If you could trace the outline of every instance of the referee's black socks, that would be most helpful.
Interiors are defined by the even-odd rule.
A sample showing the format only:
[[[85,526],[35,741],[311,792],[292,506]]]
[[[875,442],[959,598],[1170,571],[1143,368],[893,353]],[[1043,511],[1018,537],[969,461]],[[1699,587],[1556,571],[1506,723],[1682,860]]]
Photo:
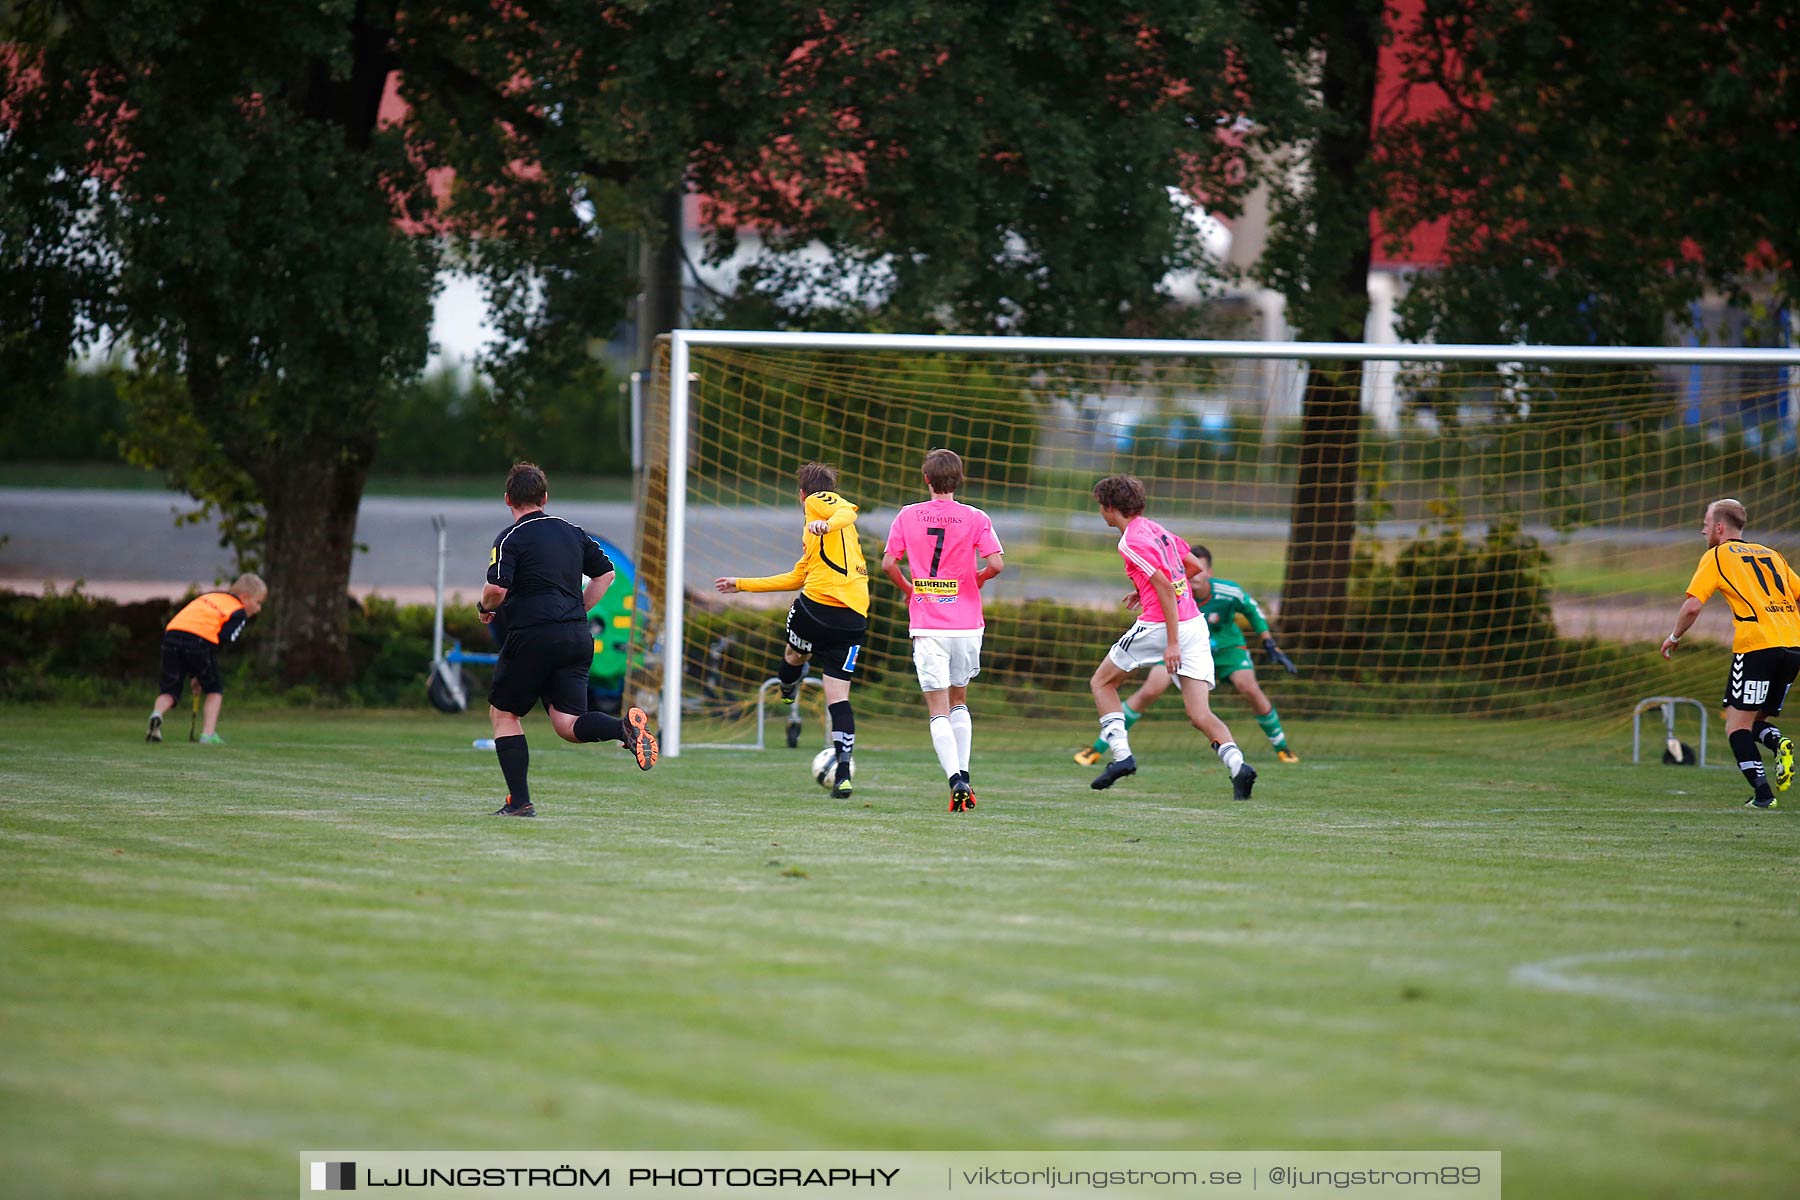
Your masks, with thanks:
[[[573,729],[577,741],[585,743],[604,741],[624,741],[625,727],[620,719],[598,711],[590,711],[576,718]]]
[[[1753,788],[1757,798],[1766,800],[1773,796],[1755,735],[1748,728],[1730,732],[1729,741],[1740,769]]]
[[[495,738],[494,743],[501,770],[505,779],[509,795],[509,803],[517,808],[530,803],[528,780],[529,754],[527,740],[523,734]]]

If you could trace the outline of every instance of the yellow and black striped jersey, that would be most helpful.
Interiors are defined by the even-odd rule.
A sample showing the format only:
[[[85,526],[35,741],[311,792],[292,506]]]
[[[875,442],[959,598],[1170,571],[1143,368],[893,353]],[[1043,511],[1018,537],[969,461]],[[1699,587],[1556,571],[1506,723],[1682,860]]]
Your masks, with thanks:
[[[804,523],[825,519],[830,524],[825,534],[812,534],[803,530],[803,554],[790,572],[774,576],[737,579],[738,588],[747,592],[773,592],[800,589],[803,595],[818,602],[850,609],[866,617],[870,606],[868,570],[855,525],[857,506],[831,491],[807,495],[804,507]]]
[[[1800,647],[1800,579],[1779,551],[1748,541],[1729,541],[1706,551],[1685,591],[1703,604],[1715,591],[1723,591],[1736,623],[1732,651],[1742,653],[1773,647]]]

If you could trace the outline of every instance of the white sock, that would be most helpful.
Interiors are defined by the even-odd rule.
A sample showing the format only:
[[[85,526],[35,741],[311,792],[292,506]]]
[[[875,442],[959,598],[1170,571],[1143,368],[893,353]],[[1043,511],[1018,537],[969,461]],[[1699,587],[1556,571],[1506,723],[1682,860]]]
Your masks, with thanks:
[[[1100,732],[1112,751],[1112,761],[1118,761],[1131,756],[1125,721],[1122,711],[1116,711],[1100,716]]]
[[[1221,744],[1215,752],[1226,767],[1230,776],[1235,777],[1244,763],[1244,757],[1235,742],[1228,742]]]
[[[947,779],[954,776],[959,772],[957,743],[953,732],[951,718],[944,716],[932,716],[929,722],[930,734],[934,750]]]
[[[972,720],[968,710],[963,704],[952,707],[947,719],[954,735],[957,757],[960,769],[967,773],[970,763],[972,736]]]

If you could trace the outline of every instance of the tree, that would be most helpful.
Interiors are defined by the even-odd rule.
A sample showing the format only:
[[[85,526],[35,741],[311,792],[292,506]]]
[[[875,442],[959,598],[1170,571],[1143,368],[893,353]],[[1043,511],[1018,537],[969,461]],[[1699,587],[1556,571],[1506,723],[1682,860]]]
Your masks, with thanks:
[[[826,287],[872,270],[885,278],[886,320],[910,326],[1088,333],[1170,328],[1180,317],[1157,282],[1200,256],[1165,189],[1183,184],[1226,213],[1253,179],[1256,162],[1228,127],[1246,109],[1296,103],[1282,55],[1224,3],[1151,3],[1122,18],[1115,5],[1037,0],[924,7],[681,0],[657,5],[555,0],[445,0],[413,6],[367,0],[218,0],[150,6],[117,0],[32,0],[9,9],[0,149],[0,348],[9,369],[62,364],[72,348],[110,335],[131,347],[132,453],[228,516],[228,528],[259,545],[274,594],[264,644],[288,677],[342,678],[355,517],[389,395],[423,367],[435,273],[453,259],[485,276],[503,338],[489,365],[499,395],[524,404],[546,384],[595,371],[589,347],[613,328],[630,293],[635,237],[666,238],[668,197],[691,185],[710,197],[727,251],[734,219],[757,219],[780,251],[820,237],[840,256]],[[779,266],[756,275],[770,320],[793,320]],[[406,106],[398,120],[381,117],[389,87]]]
[[[385,75],[379,58],[354,51],[380,38],[377,14],[352,6],[210,5],[159,7],[98,3],[23,5],[7,95],[10,130],[0,151],[0,208],[16,203],[34,222],[8,228],[8,271],[61,248],[78,266],[67,320],[55,326],[7,311],[8,330],[31,344],[11,347],[41,362],[64,358],[72,345],[110,333],[130,345],[136,360],[127,392],[136,410],[135,452],[198,497],[225,507],[239,523],[253,505],[264,522],[262,566],[272,586],[272,647],[291,676],[342,677],[345,600],[358,500],[375,446],[375,415],[388,387],[422,367],[438,248],[433,241],[402,233],[394,218],[423,191],[398,135],[376,126]]]
[[[559,136],[513,87],[526,34],[479,2],[410,9],[363,0],[149,6],[101,2],[23,4],[11,17],[0,158],[6,366],[12,382],[42,379],[79,345],[110,335],[132,349],[130,453],[225,515],[227,531],[258,559],[273,592],[264,648],[286,677],[341,681],[347,669],[345,601],[358,508],[387,398],[424,366],[435,276],[455,245],[486,273],[499,301],[506,343],[494,366],[504,386],[588,368],[587,341],[616,323],[625,297],[622,246],[575,217],[567,176],[519,164],[572,160],[599,179],[629,170]],[[402,70],[413,107],[404,121],[383,123],[383,94]],[[438,197],[431,168],[457,170],[455,198]]]
[[[1214,212],[1232,214],[1257,177],[1256,138],[1234,128],[1245,111],[1284,115],[1300,108],[1299,90],[1279,51],[1233,4],[1154,1],[1128,10],[1093,0],[968,0],[928,5],[798,5],[781,20],[808,30],[803,50],[783,60],[747,60],[726,37],[710,37],[696,67],[730,81],[698,98],[692,117],[695,185],[709,199],[716,260],[732,254],[741,223],[756,222],[768,248],[727,310],[729,322],[818,327],[1096,335],[1190,332],[1195,313],[1171,301],[1159,284],[1170,271],[1196,269],[1217,276],[1167,191],[1182,186]],[[749,106],[743,99],[766,88],[795,99],[786,107]],[[830,254],[825,261],[801,251],[817,239]]]
[[[1297,137],[1300,158],[1280,174],[1269,244],[1259,273],[1287,296],[1291,321],[1303,339],[1345,342],[1362,341],[1368,312],[1367,281],[1372,252],[1370,217],[1374,193],[1370,171],[1380,49],[1387,37],[1382,0],[1344,0],[1338,3],[1273,0],[1253,6],[1254,15],[1289,59],[1295,75],[1311,83],[1313,105],[1307,120],[1274,125],[1273,134]],[[1302,646],[1334,643],[1345,636],[1360,467],[1362,366],[1356,361],[1314,360],[1304,390],[1300,455],[1287,552],[1281,614],[1285,635]]]
[[[1674,5],[1648,0],[1593,4],[1548,0],[1526,10],[1459,0],[1425,0],[1418,29],[1399,59],[1407,86],[1435,91],[1445,104],[1429,117],[1391,126],[1382,138],[1382,172],[1389,228],[1445,221],[1447,266],[1417,279],[1401,310],[1410,334],[1442,340],[1660,344],[1670,319],[1685,320],[1691,303],[1712,287],[1759,315],[1766,333],[1780,307],[1800,297],[1800,85],[1790,49],[1800,37],[1800,13],[1775,0],[1710,0]]]

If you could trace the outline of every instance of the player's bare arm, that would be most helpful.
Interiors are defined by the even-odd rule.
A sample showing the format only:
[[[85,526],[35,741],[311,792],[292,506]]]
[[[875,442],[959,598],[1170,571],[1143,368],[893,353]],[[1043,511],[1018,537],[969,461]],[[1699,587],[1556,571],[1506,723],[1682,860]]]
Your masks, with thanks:
[[[976,579],[978,588],[1004,571],[1004,559],[1002,553],[996,553],[985,556],[984,565],[977,575]]]
[[[591,611],[610,588],[616,576],[616,571],[609,571],[600,576],[590,578],[583,592],[583,602],[584,608]]]
[[[478,619],[484,624],[491,624],[507,595],[509,589],[493,583],[485,583],[477,605]]]
[[[1157,595],[1165,617],[1167,635],[1163,661],[1170,674],[1178,672],[1182,663],[1176,595],[1173,582],[1159,569],[1151,573],[1150,582]]]
[[[913,586],[900,567],[901,556],[890,552],[884,555],[881,564],[882,570],[888,577],[906,596],[910,600],[914,591]],[[824,522],[814,522],[820,524]]]
[[[1662,657],[1669,659],[1678,643],[1692,626],[1702,610],[1703,602],[1688,594],[1678,609],[1673,630],[1662,642],[1660,650]]]

